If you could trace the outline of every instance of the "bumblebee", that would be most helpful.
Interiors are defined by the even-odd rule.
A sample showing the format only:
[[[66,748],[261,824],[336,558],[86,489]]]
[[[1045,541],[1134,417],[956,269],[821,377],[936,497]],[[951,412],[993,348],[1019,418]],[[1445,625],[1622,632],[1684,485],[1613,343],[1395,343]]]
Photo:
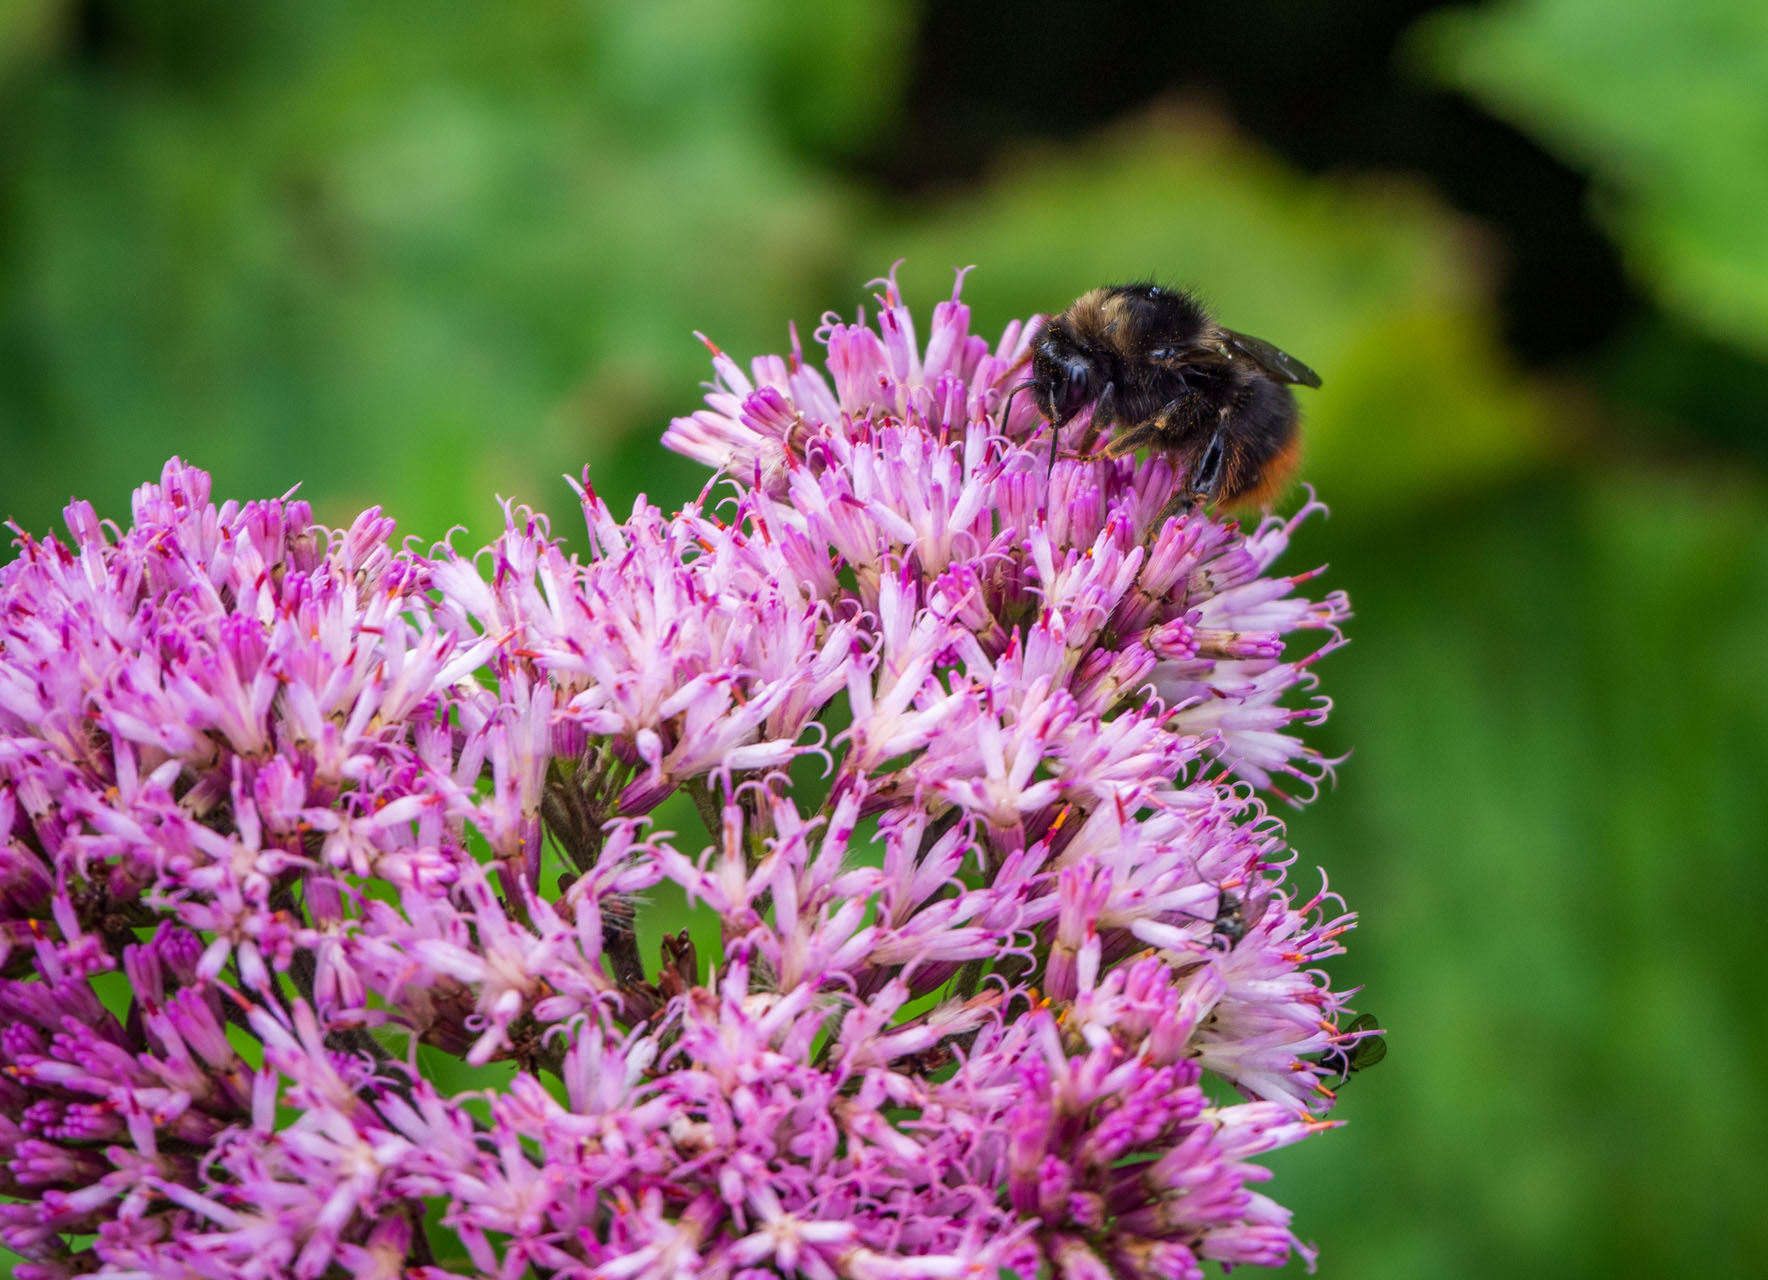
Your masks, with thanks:
[[[1298,409],[1289,385],[1321,386],[1321,379],[1312,369],[1268,342],[1220,326],[1188,292],[1145,282],[1095,288],[1044,324],[1033,341],[1031,387],[1052,431],[1051,468],[1061,430],[1090,404],[1094,409],[1081,454],[1088,457],[1096,435],[1115,422],[1119,427],[1103,448],[1104,457],[1118,457],[1145,447],[1175,455],[1184,468],[1184,487],[1168,509],[1202,503],[1232,507],[1266,506],[1284,489],[1299,460]]]

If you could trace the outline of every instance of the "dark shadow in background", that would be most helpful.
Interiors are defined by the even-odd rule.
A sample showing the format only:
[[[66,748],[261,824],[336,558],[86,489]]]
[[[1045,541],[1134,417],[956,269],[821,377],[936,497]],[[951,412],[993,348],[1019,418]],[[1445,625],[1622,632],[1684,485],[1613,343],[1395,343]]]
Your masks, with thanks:
[[[1542,365],[1589,354],[1616,336],[1628,316],[1650,307],[1628,284],[1613,248],[1587,221],[1588,182],[1518,132],[1408,72],[1402,37],[1421,15],[1443,6],[1414,0],[1377,0],[1353,6],[1322,0],[1249,0],[1233,4],[1149,5],[1120,0],[1091,4],[1060,0],[985,0],[967,5],[933,5],[924,18],[915,52],[905,127],[891,132],[873,152],[852,159],[860,170],[906,193],[962,182],[984,169],[1003,138],[1074,139],[1161,96],[1206,94],[1221,103],[1238,126],[1295,165],[1312,173],[1342,167],[1413,171],[1426,175],[1457,207],[1490,223],[1504,244],[1498,289],[1506,337],[1524,363]]]

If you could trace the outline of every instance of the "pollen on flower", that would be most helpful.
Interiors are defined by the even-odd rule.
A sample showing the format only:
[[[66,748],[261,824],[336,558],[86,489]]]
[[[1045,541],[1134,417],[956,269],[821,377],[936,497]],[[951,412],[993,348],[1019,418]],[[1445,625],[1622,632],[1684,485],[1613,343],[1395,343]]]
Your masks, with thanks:
[[[66,539],[18,534],[0,585],[0,1241],[38,1275],[515,1274],[529,1265],[563,1277],[1195,1276],[1203,1263],[1312,1262],[1254,1158],[1317,1133],[1375,1024],[1321,975],[1354,918],[1333,893],[1295,893],[1281,824],[1264,803],[1287,781],[1305,796],[1333,767],[1303,736],[1325,713],[1313,664],[1343,641],[1344,595],[1298,596],[1315,572],[1270,573],[1314,504],[1247,530],[1195,510],[1160,519],[1181,479],[1168,459],[1049,458],[1048,426],[1022,395],[1036,319],[980,337],[956,286],[918,327],[890,274],[871,322],[824,318],[820,363],[800,348],[740,363],[703,335],[714,377],[702,408],[669,424],[663,441],[720,477],[673,516],[640,499],[620,518],[584,479],[574,485],[593,555],[570,556],[542,515],[509,503],[503,532],[481,552],[400,547],[379,510],[327,531],[298,499],[212,503],[208,475],[176,459],[135,495],[128,529],[71,504]],[[648,913],[667,888],[701,917],[657,946]],[[500,1083],[463,1093],[442,1059],[506,1066]],[[705,830],[675,834],[646,824],[674,796]],[[127,978],[127,1011],[97,993],[113,971]]]

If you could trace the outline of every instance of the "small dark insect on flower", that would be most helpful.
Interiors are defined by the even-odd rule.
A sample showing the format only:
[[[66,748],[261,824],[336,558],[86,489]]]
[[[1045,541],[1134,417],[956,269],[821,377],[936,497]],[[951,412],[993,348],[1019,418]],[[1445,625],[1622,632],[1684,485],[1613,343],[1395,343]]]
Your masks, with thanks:
[[[1213,922],[1212,942],[1218,938],[1226,944],[1223,949],[1232,949],[1244,938],[1248,930],[1254,928],[1262,919],[1270,903],[1269,893],[1255,899],[1223,889],[1218,891],[1218,910]]]
[[[1321,386],[1321,379],[1312,369],[1266,341],[1218,325],[1190,293],[1145,282],[1092,289],[1044,325],[1033,342],[1031,382],[1040,410],[1052,425],[1051,467],[1061,429],[1090,404],[1094,411],[1081,454],[1087,455],[1097,434],[1114,422],[1121,425],[1102,451],[1114,458],[1145,447],[1174,454],[1184,465],[1185,483],[1171,508],[1204,503],[1232,507],[1268,506],[1286,485],[1299,460],[1298,409],[1288,385]]]
[[[1328,1087],[1337,1089],[1354,1073],[1375,1066],[1387,1056],[1387,1044],[1384,1036],[1378,1033],[1379,1022],[1375,1015],[1365,1012],[1357,1016],[1344,1030],[1341,1038],[1344,1042],[1342,1046],[1321,1054],[1320,1065],[1336,1073],[1337,1077]]]

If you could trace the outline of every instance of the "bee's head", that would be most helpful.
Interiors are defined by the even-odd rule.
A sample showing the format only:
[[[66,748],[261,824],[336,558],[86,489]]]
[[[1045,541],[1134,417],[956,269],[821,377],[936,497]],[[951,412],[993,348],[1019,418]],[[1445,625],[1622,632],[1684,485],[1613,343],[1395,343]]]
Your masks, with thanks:
[[[1033,384],[1039,407],[1046,418],[1057,425],[1065,423],[1100,394],[1104,382],[1094,361],[1058,320],[1047,325],[1033,347]]]

